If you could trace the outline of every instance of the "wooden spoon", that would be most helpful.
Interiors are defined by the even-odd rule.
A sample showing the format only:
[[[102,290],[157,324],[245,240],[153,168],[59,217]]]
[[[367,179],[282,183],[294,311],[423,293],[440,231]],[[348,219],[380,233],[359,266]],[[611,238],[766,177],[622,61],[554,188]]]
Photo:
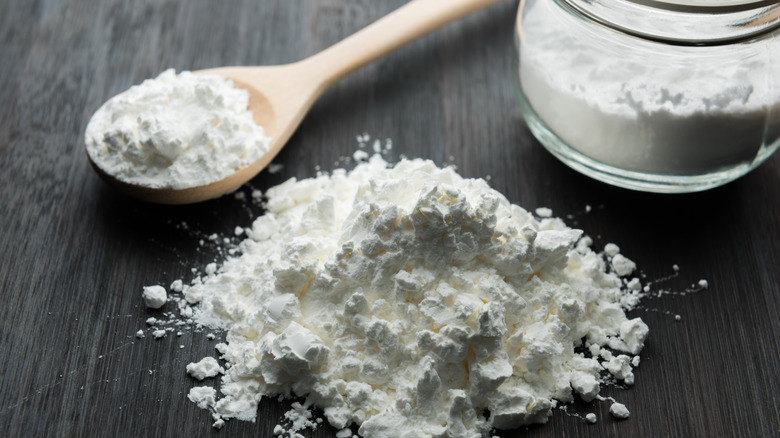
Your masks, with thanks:
[[[233,81],[235,85],[250,91],[249,107],[256,123],[261,126],[272,140],[268,152],[253,163],[239,169],[233,174],[223,179],[206,185],[182,189],[154,188],[123,182],[107,174],[90,160],[97,173],[108,182],[131,196],[154,203],[169,204],[187,204],[213,199],[235,190],[258,174],[280,151],[292,135],[309,109],[321,94],[344,75],[447,23],[493,3],[498,0],[412,0],[407,4],[365,28],[325,50],[301,61],[285,65],[254,67],[229,67],[201,70],[195,73],[219,74]]]

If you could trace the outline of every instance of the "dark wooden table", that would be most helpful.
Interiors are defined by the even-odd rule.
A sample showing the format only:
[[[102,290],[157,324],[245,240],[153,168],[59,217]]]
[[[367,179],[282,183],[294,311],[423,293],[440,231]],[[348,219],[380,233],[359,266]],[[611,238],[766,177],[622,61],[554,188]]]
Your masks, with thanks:
[[[195,382],[185,374],[184,365],[214,351],[205,333],[188,331],[181,337],[135,339],[134,334],[151,314],[139,296],[143,285],[169,282],[222,257],[213,247],[197,245],[201,236],[249,225],[263,209],[229,197],[189,207],[152,206],[124,197],[100,181],[89,166],[83,151],[83,132],[91,114],[108,98],[169,67],[183,69],[292,62],[321,50],[405,3],[401,0],[235,1],[6,0],[0,4],[0,436],[269,436],[291,402],[263,401],[256,424],[231,420],[221,432],[213,431],[209,415],[185,399]],[[329,169],[356,149],[356,133],[393,139],[392,159],[403,155],[456,165],[465,177],[491,177],[491,185],[528,209],[545,206],[594,238],[596,248],[615,241],[658,289],[680,292],[705,277],[710,289],[694,294],[669,294],[647,301],[633,315],[641,316],[652,329],[632,388],[607,388],[602,392],[624,402],[633,413],[627,421],[615,421],[608,413],[609,403],[575,404],[569,412],[596,412],[600,421],[594,426],[557,409],[547,425],[499,433],[503,436],[780,436],[780,285],[780,154],[737,182],[704,193],[672,196],[636,193],[608,186],[575,173],[551,157],[526,129],[513,94],[513,25],[517,2],[505,1],[423,38],[346,78],[322,97],[276,161],[285,167],[277,174],[260,174],[250,185],[263,190],[294,176],[301,178]],[[309,436],[332,437],[335,431],[323,426]]]

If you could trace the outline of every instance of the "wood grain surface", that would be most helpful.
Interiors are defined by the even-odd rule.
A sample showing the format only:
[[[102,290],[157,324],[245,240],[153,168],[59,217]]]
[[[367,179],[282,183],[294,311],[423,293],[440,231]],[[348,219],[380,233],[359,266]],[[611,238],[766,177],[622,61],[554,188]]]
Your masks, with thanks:
[[[254,65],[292,62],[321,50],[403,4],[403,0],[291,0],[179,1],[6,0],[0,3],[0,436],[270,436],[291,402],[262,401],[257,423],[230,421],[221,432],[212,429],[210,415],[185,399],[195,382],[185,374],[185,364],[215,352],[206,331],[184,330],[181,337],[135,339],[134,334],[154,312],[142,306],[141,286],[169,282],[224,256],[213,245],[198,245],[201,238],[248,225],[263,209],[230,196],[190,207],[162,207],[134,201],[106,186],[89,167],[83,148],[83,133],[90,116],[104,100],[167,68],[198,69],[228,65]],[[547,425],[497,433],[502,437],[672,436],[677,437],[780,436],[780,310],[780,154],[737,182],[704,193],[672,196],[636,193],[607,186],[575,173],[548,154],[526,129],[513,94],[514,43],[511,37],[517,2],[507,0],[437,31],[350,75],[322,96],[278,159],[282,171],[262,174],[241,190],[264,189],[292,177],[304,178],[335,167],[356,150],[356,133],[393,139],[392,160],[404,155],[455,165],[465,177],[489,177],[492,186],[529,210],[544,205],[594,238],[596,248],[613,241],[638,264],[647,281],[671,293],[645,301],[632,315],[641,316],[652,329],[632,388],[608,387],[602,394],[615,397],[632,411],[629,420],[616,421],[608,414],[609,402],[576,403],[565,412],[557,409]],[[702,277],[710,282],[707,291],[683,293]],[[325,425],[305,436],[332,437],[336,432]],[[595,411],[599,422],[592,426],[576,416]]]

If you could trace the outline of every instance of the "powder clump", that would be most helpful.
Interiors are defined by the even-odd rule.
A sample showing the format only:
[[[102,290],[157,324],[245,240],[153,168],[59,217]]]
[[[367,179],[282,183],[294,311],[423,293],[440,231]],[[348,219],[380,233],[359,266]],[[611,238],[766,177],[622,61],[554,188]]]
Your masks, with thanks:
[[[159,309],[166,303],[167,299],[167,294],[165,288],[156,284],[155,286],[148,286],[143,288],[142,296],[144,300],[146,307],[153,309]]]
[[[403,160],[391,168],[378,154],[349,172],[342,169],[301,181],[293,178],[267,191],[267,213],[255,220],[239,247],[241,253],[183,287],[182,308],[194,308],[192,318],[201,325],[227,330],[226,342],[215,346],[228,365],[221,379],[221,398],[204,402],[202,397],[189,397],[211,411],[215,419],[255,420],[261,397],[298,395],[321,410],[331,426],[341,430],[355,423],[365,438],[404,435],[470,437],[488,434],[492,428],[508,429],[531,423],[545,423],[558,402],[572,402],[576,394],[587,401],[598,397],[604,368],[618,378],[633,382],[632,367],[649,331],[643,321],[626,317],[623,282],[603,256],[589,249],[590,240],[557,218],[539,218],[509,201],[481,179],[464,179],[453,170],[422,160]]]
[[[213,377],[224,372],[224,368],[220,367],[216,359],[212,357],[206,357],[198,362],[187,364],[186,369],[187,373],[197,380],[202,380],[206,378]]]
[[[620,419],[625,419],[629,417],[630,413],[624,404],[618,402],[614,402],[610,407],[609,411],[615,418]]]

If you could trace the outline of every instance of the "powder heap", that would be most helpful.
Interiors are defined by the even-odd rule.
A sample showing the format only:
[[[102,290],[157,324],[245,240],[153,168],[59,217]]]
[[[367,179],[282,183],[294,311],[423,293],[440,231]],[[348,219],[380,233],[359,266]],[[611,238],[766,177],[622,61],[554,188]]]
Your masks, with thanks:
[[[270,140],[253,120],[252,113],[248,110],[249,94],[246,90],[234,87],[231,81],[216,75],[205,75],[183,72],[178,75],[170,68],[154,79],[147,80],[110,99],[94,115],[87,126],[85,137],[87,151],[93,162],[106,173],[123,182],[151,187],[178,189],[205,185],[224,178],[261,157],[268,149]]]
[[[180,311],[202,325],[227,330],[226,342],[216,345],[226,363],[219,398],[211,387],[194,387],[188,398],[212,412],[217,428],[228,418],[255,421],[260,398],[297,395],[322,410],[329,423],[348,437],[347,427],[354,423],[363,437],[428,436],[474,437],[492,430],[546,422],[558,401],[571,402],[575,394],[588,402],[597,397],[607,372],[630,385],[649,328],[638,318],[629,320],[623,310],[635,303],[638,291],[620,291],[623,280],[611,271],[610,260],[588,248],[591,241],[556,218],[537,218],[489,187],[483,179],[464,179],[451,168],[439,168],[429,160],[403,160],[391,167],[378,154],[349,172],[342,169],[310,179],[292,179],[267,191],[267,213],[255,220],[239,247],[242,253],[184,287]]]

